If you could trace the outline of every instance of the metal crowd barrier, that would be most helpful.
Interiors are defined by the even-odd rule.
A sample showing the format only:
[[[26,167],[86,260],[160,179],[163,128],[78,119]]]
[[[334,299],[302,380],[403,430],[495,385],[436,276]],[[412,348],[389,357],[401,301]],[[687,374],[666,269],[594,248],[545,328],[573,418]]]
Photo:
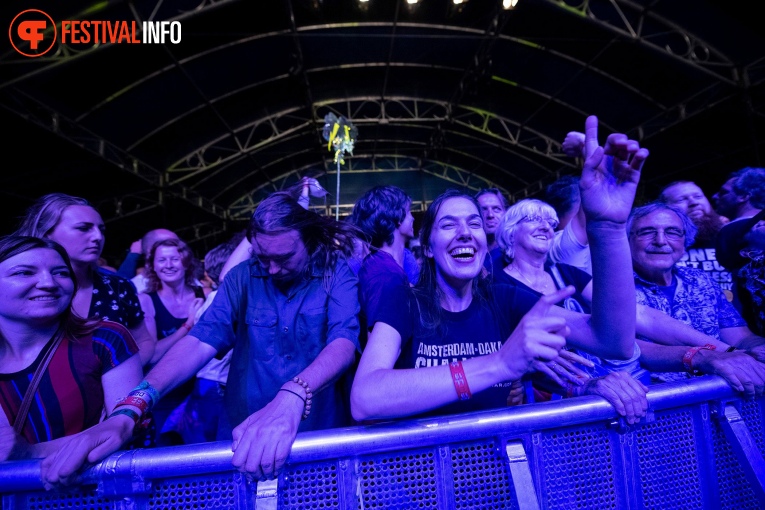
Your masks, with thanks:
[[[231,468],[230,443],[223,442],[118,452],[83,473],[80,484],[64,492],[44,492],[39,476],[39,461],[0,462],[0,490],[3,510],[258,509],[473,509],[765,509],[765,475],[763,419],[763,400],[740,400],[719,377],[707,376],[692,381],[652,386],[649,394],[650,414],[640,423],[629,427],[605,400],[598,397],[584,397],[434,419],[413,420],[300,434],[292,449],[289,466],[274,485],[259,486]]]

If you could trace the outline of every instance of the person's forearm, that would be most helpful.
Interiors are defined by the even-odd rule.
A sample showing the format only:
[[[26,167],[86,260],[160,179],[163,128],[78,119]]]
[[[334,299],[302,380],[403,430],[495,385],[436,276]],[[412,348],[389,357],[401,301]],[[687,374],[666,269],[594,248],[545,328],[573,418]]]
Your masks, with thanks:
[[[328,344],[308,366],[298,374],[299,378],[308,383],[313,392],[318,392],[334,383],[352,365],[355,360],[355,346],[351,341],[344,338],[338,338]]]
[[[352,414],[356,420],[381,419],[413,415],[435,409],[458,400],[458,396],[454,384],[449,366],[441,365],[414,369],[380,369],[372,371],[361,378],[358,373],[354,382],[351,397]],[[501,370],[496,354],[469,359],[462,362],[466,380],[471,393],[475,394],[500,382],[522,378],[523,374],[508,374]]]
[[[727,348],[728,344],[700,332],[688,325],[675,319],[659,310],[638,303],[637,308],[637,314],[636,333],[649,339],[653,342],[670,346],[702,346],[708,344],[714,345],[719,349]]]
[[[161,358],[179,341],[186,336],[189,330],[182,326],[179,329],[170,335],[156,342],[154,347],[154,351],[151,359],[151,363],[154,364],[158,363]]]
[[[683,357],[688,350],[688,347],[680,346],[676,346],[658,345],[648,341],[636,340],[641,350],[640,363],[645,369],[654,372],[684,372],[686,369],[682,361]]]
[[[620,222],[588,222],[587,229],[592,257],[593,279],[593,290],[591,324],[600,344],[599,352],[593,354],[612,359],[628,359],[633,353],[635,333],[635,312],[636,302],[632,269],[632,263],[625,225]]]
[[[156,342],[153,336],[148,330],[144,320],[136,326],[130,329],[130,331],[139,349],[139,353],[141,364],[142,366],[146,366],[152,359],[154,355]]]
[[[571,231],[575,239],[582,245],[586,246],[588,242],[586,226],[586,217],[580,202],[577,212],[570,221]]]
[[[129,252],[124,260],[121,264],[117,271],[117,274],[125,278],[130,279],[136,276],[137,268],[139,259],[141,254],[137,253]]]
[[[748,350],[760,346],[765,345],[765,338],[754,334],[752,334],[743,338],[734,344],[736,348],[743,350]]]
[[[226,261],[221,269],[218,279],[219,284],[222,284],[225,276],[231,269],[243,261],[248,259],[250,255],[251,244],[245,236]]]
[[[144,379],[150,384],[162,395],[183,383],[190,378],[211,359],[215,356],[216,352],[214,348],[193,336],[186,335],[171,348],[166,353],[149,372]]]

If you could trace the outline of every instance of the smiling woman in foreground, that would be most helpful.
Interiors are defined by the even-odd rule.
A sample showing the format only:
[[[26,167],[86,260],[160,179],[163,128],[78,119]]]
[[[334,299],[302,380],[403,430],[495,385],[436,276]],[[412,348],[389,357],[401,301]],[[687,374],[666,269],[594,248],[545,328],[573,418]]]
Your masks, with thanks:
[[[536,363],[554,360],[566,343],[599,356],[615,359],[628,359],[634,352],[635,324],[635,300],[625,223],[630,212],[640,171],[649,152],[622,134],[610,134],[604,150],[597,142],[597,118],[589,117],[586,126],[586,157],[580,188],[595,269],[594,280],[602,283],[593,287],[592,315],[572,312],[553,305],[574,292],[570,286],[540,298],[515,286],[488,285],[480,276],[488,247],[478,206],[473,198],[457,192],[447,192],[432,202],[422,223],[421,242],[426,257],[419,282],[409,303],[401,303],[401,313],[410,317],[408,330],[402,332],[382,322],[375,323],[359,365],[350,397],[354,418],[361,420],[401,417],[429,413],[446,414],[508,405],[510,385],[532,369]],[[634,420],[646,411],[645,388],[627,376],[628,391],[607,396],[619,412]],[[611,169],[603,165],[604,153],[614,156]]]
[[[64,249],[54,241],[24,236],[10,236],[0,240],[0,368],[0,406],[0,460],[47,456],[62,447],[66,439],[99,422],[104,408],[108,414],[116,404],[116,399],[141,379],[141,367],[136,345],[127,329],[116,323],[79,317],[71,308],[76,286],[70,261]]]

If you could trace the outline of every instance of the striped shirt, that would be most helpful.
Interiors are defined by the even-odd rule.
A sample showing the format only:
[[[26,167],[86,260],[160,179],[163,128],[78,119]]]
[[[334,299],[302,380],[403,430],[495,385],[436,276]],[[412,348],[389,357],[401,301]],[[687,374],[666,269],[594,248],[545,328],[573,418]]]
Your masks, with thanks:
[[[41,379],[21,435],[31,444],[48,441],[80,432],[98,423],[104,406],[104,394],[101,382],[101,376],[139,351],[128,329],[117,323],[105,321],[91,334],[74,340],[68,336],[63,339]],[[0,373],[0,403],[9,423],[13,424],[25,393],[50,344],[45,346],[30,367],[14,373]]]

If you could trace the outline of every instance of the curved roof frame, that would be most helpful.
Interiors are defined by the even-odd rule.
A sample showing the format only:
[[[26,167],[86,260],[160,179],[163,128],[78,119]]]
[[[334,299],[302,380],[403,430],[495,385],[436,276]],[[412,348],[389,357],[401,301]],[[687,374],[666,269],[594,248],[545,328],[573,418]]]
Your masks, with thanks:
[[[694,33],[660,14],[661,1],[609,0],[533,0],[605,30],[603,50],[583,59],[504,31],[510,14],[496,5],[484,28],[459,24],[410,22],[398,11],[403,2],[397,2],[392,22],[299,23],[294,8],[299,0],[287,0],[289,19],[286,28],[228,40],[179,59],[169,46],[163,48],[171,63],[132,81],[71,118],[16,88],[26,80],[80,59],[104,52],[110,45],[102,45],[83,51],[62,44],[37,67],[0,83],[0,104],[140,179],[156,191],[156,203],[160,205],[168,193],[224,220],[241,216],[262,189],[281,189],[298,172],[314,171],[321,175],[334,171],[322,146],[322,109],[342,113],[359,125],[382,124],[408,130],[430,130],[430,134],[413,140],[387,134],[372,139],[369,154],[379,153],[400,160],[417,158],[406,154],[409,147],[423,150],[418,171],[440,173],[436,168],[457,172],[456,182],[469,182],[469,178],[490,182],[493,174],[516,180],[525,187],[509,196],[516,198],[536,193],[548,179],[577,168],[577,162],[560,155],[560,142],[533,121],[550,103],[579,117],[586,114],[580,105],[566,101],[564,91],[578,76],[593,73],[624,93],[656,108],[649,118],[638,121],[628,132],[641,141],[655,137],[715,108],[765,82],[765,56],[752,62],[738,62]],[[507,43],[526,46],[577,68],[555,91],[513,82],[496,74],[491,79],[539,98],[536,109],[514,118],[496,108],[483,109],[465,96],[471,82],[484,73],[493,47]],[[89,120],[131,92],[144,89],[174,71],[181,72],[190,88],[196,92],[197,105],[147,128],[123,148],[109,140],[109,134],[87,129]],[[190,65],[223,53],[226,49],[274,37],[290,37],[294,49],[295,68],[210,96],[190,73]],[[663,102],[600,64],[597,57],[626,40],[711,78],[682,97]],[[359,29],[366,27],[389,28],[390,44],[386,58],[307,67],[304,60],[302,35],[330,30]],[[398,31],[411,29],[470,34],[479,42],[468,67],[402,61],[394,58],[393,45]],[[216,117],[220,130],[206,132],[207,140],[183,155],[173,154],[170,165],[155,165],[138,157],[144,144],[175,129],[200,111]],[[266,85],[298,79],[303,96],[275,113],[260,113],[240,125],[225,116],[219,106],[222,101]],[[316,100],[311,81],[323,73],[337,73],[364,67],[385,68],[380,95],[330,96]],[[393,68],[441,70],[461,77],[443,99],[426,91],[415,95],[394,93],[387,82]],[[478,142],[491,156],[515,158],[528,168],[542,170],[542,177],[536,180],[520,174],[443,143],[444,136]],[[214,9],[243,2],[239,0],[203,0],[196,8],[167,18],[168,3],[158,0],[146,19],[184,20],[203,16]],[[132,2],[95,5],[104,14],[115,4],[126,5],[139,22],[142,16]],[[206,186],[229,170],[236,176],[223,187]],[[230,203],[223,203],[239,187],[248,182],[258,183]],[[115,218],[133,214],[115,200]],[[151,206],[154,192],[134,198]],[[283,156],[275,149],[293,143],[297,146]],[[387,153],[388,145],[401,146],[403,153]],[[750,115],[763,118],[765,113],[750,106]],[[256,172],[243,174],[248,162]],[[354,116],[375,109],[376,115]],[[80,11],[73,19],[93,13]],[[460,167],[448,158],[454,155]],[[603,129],[616,129],[603,123]]]

